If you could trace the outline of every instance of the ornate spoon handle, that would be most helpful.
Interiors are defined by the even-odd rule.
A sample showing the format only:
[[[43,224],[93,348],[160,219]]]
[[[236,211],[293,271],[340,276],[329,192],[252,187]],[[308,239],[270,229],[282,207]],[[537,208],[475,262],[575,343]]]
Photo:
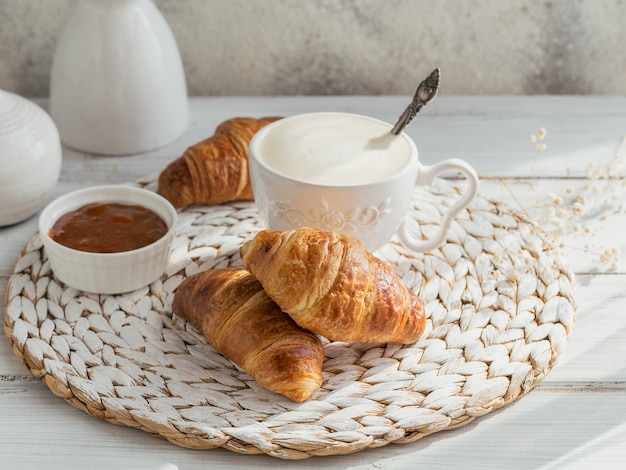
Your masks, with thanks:
[[[427,78],[420,83],[415,93],[412,101],[402,114],[393,128],[390,133],[397,136],[403,129],[407,127],[419,111],[436,97],[438,91],[440,76],[440,69],[436,68]]]

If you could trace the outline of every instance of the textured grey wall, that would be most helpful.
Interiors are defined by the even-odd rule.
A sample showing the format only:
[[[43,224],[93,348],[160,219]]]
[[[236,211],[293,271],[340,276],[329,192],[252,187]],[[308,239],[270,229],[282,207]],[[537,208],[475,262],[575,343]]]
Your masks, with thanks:
[[[626,0],[154,0],[176,36],[183,57],[190,95],[249,95],[412,94],[418,81],[439,65],[442,70],[442,92],[449,94],[626,94]],[[77,0],[0,0],[0,88],[28,96],[47,96],[49,75],[56,39]]]

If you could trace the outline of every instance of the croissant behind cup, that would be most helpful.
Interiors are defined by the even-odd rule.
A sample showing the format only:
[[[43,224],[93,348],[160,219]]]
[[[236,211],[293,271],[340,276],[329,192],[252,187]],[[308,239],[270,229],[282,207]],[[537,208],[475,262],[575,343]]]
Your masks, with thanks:
[[[160,174],[158,180],[158,193],[165,197],[176,207],[182,207],[194,204],[218,204],[235,200],[253,200],[248,168],[248,144],[257,131],[268,124],[281,118],[278,117],[265,117],[261,118],[237,117],[222,122],[216,129],[213,135],[187,148],[182,156],[171,162]]]

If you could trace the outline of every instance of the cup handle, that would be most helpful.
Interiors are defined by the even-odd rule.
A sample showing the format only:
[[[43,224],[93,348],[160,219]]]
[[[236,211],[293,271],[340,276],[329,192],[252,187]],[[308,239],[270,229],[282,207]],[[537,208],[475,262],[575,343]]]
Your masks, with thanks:
[[[478,185],[478,176],[476,172],[469,164],[462,160],[458,159],[448,159],[430,166],[420,166],[416,182],[416,186],[430,186],[437,175],[446,171],[457,171],[463,175],[467,180],[467,188],[458,201],[451,206],[443,216],[439,231],[431,238],[424,240],[418,240],[411,235],[408,231],[406,220],[402,223],[398,232],[399,237],[403,244],[410,249],[417,252],[426,252],[436,248],[443,242],[445,236],[449,229],[452,220],[457,213],[469,205],[477,193]]]

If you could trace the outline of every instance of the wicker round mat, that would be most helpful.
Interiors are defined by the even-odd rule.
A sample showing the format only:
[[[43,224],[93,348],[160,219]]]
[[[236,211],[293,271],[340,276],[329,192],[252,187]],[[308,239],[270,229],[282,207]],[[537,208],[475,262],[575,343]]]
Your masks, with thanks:
[[[117,424],[133,427],[191,449],[221,447],[244,454],[264,453],[289,460],[318,455],[344,454],[392,443],[408,443],[435,432],[463,425],[526,394],[554,365],[575,322],[574,280],[568,266],[530,223],[521,220],[501,204],[479,197],[455,220],[444,246],[427,254],[412,254],[394,240],[376,254],[392,264],[404,282],[422,296],[428,319],[424,338],[412,345],[344,343],[325,343],[324,384],[312,399],[299,404],[265,390],[223,356],[215,352],[191,325],[171,314],[170,308],[176,286],[187,276],[214,267],[240,264],[238,248],[261,228],[254,203],[246,202],[208,207],[199,206],[181,210],[169,269],[160,281],[129,294],[110,296],[90,295],[65,286],[54,278],[37,234],[26,244],[7,286],[5,328],[15,353],[36,377],[41,378],[54,394],[92,415]],[[453,182],[439,180],[430,190],[415,190],[421,203],[408,214],[426,234],[436,229],[440,212],[454,201],[460,188]],[[154,177],[138,183],[153,190]]]

